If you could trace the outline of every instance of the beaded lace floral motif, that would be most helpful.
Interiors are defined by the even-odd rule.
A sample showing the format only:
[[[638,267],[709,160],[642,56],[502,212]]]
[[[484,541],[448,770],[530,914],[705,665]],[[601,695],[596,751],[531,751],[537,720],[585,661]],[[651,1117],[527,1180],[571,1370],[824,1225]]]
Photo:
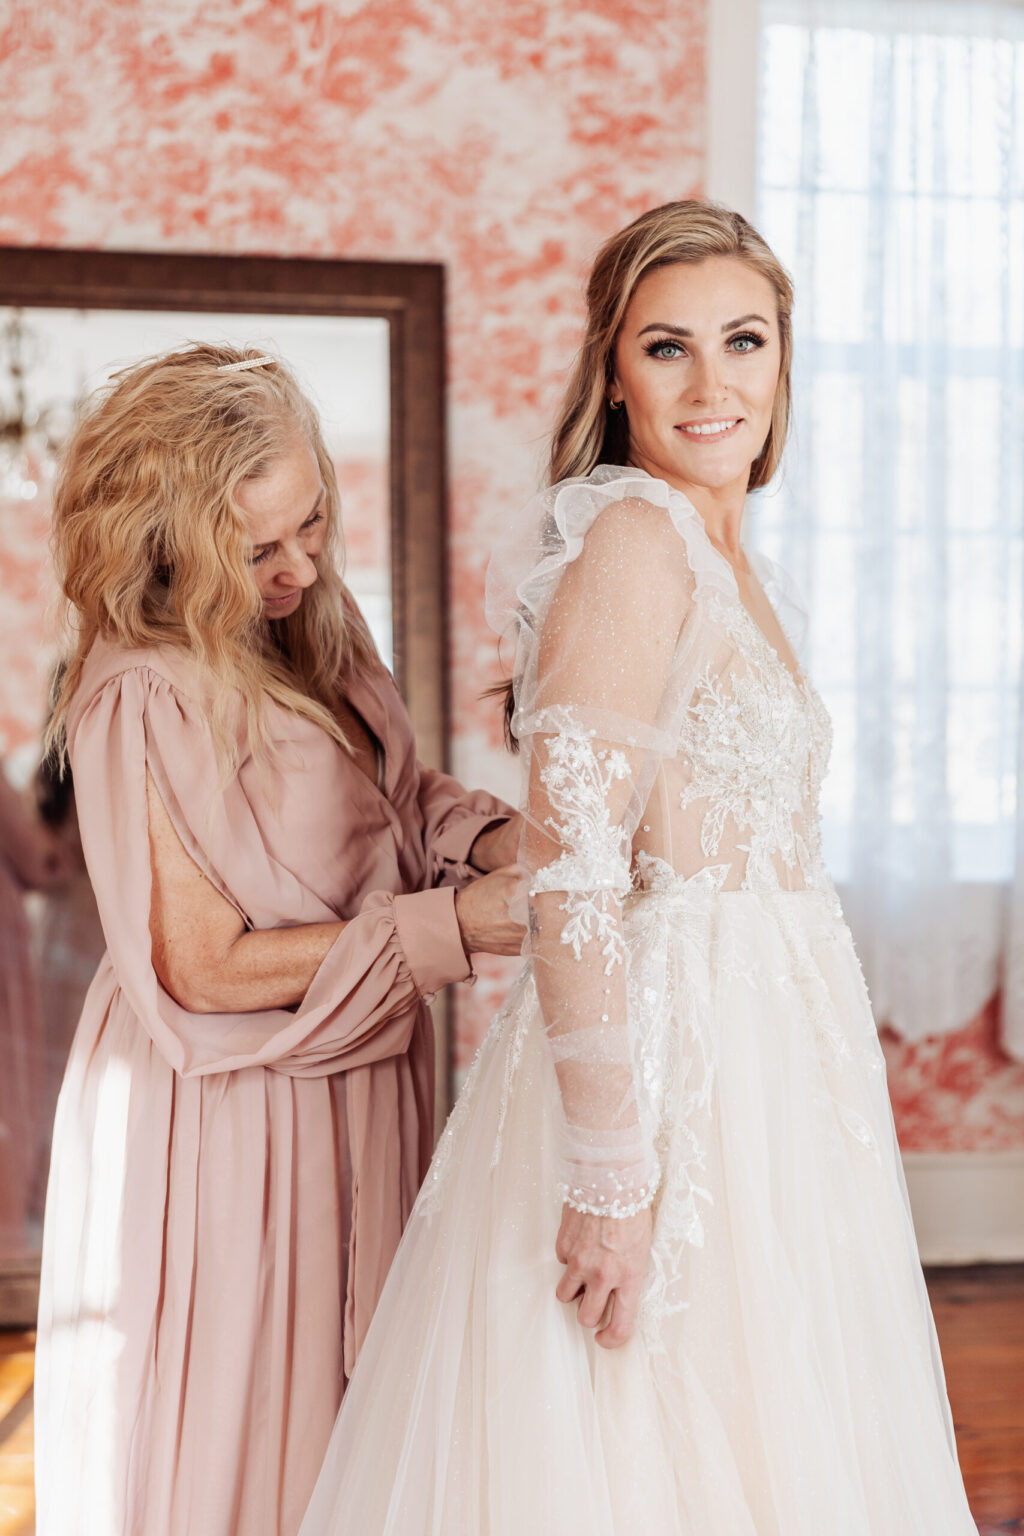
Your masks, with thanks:
[[[788,872],[787,885],[820,888],[829,885],[821,861],[817,805],[832,740],[828,716],[816,695],[795,679],[738,601],[727,603],[716,597],[710,602],[711,616],[742,650],[742,667],[723,677],[704,671],[682,725],[679,751],[691,767],[691,777],[681,796],[681,810],[702,804],[701,845],[705,858],[718,861],[730,822],[740,837],[735,846],[747,859],[740,889],[779,889],[781,870]]]
[[[558,907],[566,918],[559,937],[580,963],[589,945],[597,945],[607,978],[627,960],[620,906],[632,887],[628,838],[618,817],[612,814],[612,788],[631,779],[630,763],[624,751],[601,744],[594,731],[586,729],[571,710],[558,711],[558,730],[545,737],[545,763],[539,774],[550,810],[543,823],[561,849],[559,857],[533,874],[530,896],[553,891],[564,895]],[[652,1202],[658,1186],[658,1164],[650,1157],[645,1168],[631,1091],[625,1091],[616,1122],[597,1132],[575,1124],[565,1126],[573,1149],[564,1161],[561,1191],[564,1201],[583,1212],[621,1217],[637,1214]],[[629,1083],[628,1033],[622,1021],[612,1025],[606,1012],[598,1019],[584,1018],[580,1026],[560,1034],[551,1042],[557,1059],[576,1061],[592,1072],[618,1073]]]
[[[530,895],[551,891],[567,892],[562,908],[568,917],[561,940],[572,947],[575,958],[581,960],[583,947],[596,939],[606,960],[606,974],[625,960],[618,914],[618,899],[630,889],[630,869],[621,828],[613,822],[607,796],[613,783],[629,778],[629,764],[623,752],[594,747],[593,733],[579,728],[572,734],[565,730],[548,740],[548,760],[540,776],[555,814],[544,822],[564,849],[559,859],[534,874]]]

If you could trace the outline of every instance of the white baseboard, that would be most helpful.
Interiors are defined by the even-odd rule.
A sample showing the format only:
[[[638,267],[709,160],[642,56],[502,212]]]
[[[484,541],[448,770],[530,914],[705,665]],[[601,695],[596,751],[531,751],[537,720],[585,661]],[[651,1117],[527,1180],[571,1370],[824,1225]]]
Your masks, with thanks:
[[[1024,1148],[1017,1150],[986,1153],[953,1152],[947,1153],[903,1152],[903,1162],[921,1259],[924,1264],[955,1264],[1024,1261]]]

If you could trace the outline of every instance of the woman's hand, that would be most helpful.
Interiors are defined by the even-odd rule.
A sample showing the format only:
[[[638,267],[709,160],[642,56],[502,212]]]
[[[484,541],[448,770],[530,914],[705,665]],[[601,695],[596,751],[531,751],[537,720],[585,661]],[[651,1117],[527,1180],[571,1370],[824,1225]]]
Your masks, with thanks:
[[[522,828],[522,815],[516,815],[484,830],[473,842],[468,861],[475,868],[487,874],[514,864],[518,861]]]
[[[502,955],[520,955],[525,934],[525,925],[513,920],[510,914],[511,903],[524,877],[523,870],[513,864],[496,870],[473,881],[456,895],[455,904],[463,945],[468,955],[481,952]]]
[[[556,1241],[556,1257],[567,1267],[556,1289],[556,1298],[566,1304],[579,1298],[578,1317],[581,1326],[597,1329],[595,1341],[604,1348],[620,1347],[631,1337],[647,1265],[652,1236],[652,1214],[649,1208],[634,1216],[617,1219],[586,1214],[564,1204],[560,1229]]]

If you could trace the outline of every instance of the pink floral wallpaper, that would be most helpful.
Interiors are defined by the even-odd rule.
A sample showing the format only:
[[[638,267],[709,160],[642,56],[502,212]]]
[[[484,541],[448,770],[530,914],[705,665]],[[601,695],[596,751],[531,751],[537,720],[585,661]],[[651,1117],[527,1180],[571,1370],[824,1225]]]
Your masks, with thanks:
[[[0,98],[7,104],[0,153],[0,241],[5,243],[442,260],[448,270],[453,761],[461,777],[511,792],[516,777],[500,748],[497,711],[477,697],[483,682],[498,675],[495,645],[482,617],[484,569],[493,532],[534,490],[553,405],[578,336],[581,279],[598,242],[644,206],[698,190],[702,171],[703,5],[697,0],[523,0],[495,7],[468,0],[357,0],[326,4],[270,0],[176,0],[175,5],[102,0],[34,7],[16,2],[0,23]],[[458,1025],[462,1060],[485,1027],[508,970],[495,967],[464,998]],[[10,584],[36,558],[31,548],[0,566],[4,606],[16,600]],[[31,627],[31,603],[18,617]]]
[[[884,1028],[881,1037],[887,1064],[889,1087],[900,1144],[905,1151],[1002,1151],[1024,1148],[1024,1064],[1009,1058],[999,1045],[997,1000],[993,998],[977,1017],[955,1032],[910,1044]]]
[[[598,242],[645,206],[700,190],[704,170],[704,0],[528,0],[500,5],[461,0],[59,0],[43,5],[10,0],[0,13],[0,243],[439,260],[448,273],[453,761],[463,779],[511,793],[516,774],[501,750],[497,710],[479,700],[480,687],[499,674],[494,642],[482,619],[483,577],[492,535],[536,487],[553,409],[579,334],[581,281]],[[972,1036],[965,1046],[972,1065],[970,1112],[933,1087],[927,1063],[914,1054],[896,1062],[896,1096],[915,1134],[965,1144],[998,1119],[989,1099],[1005,1104],[1002,1133],[1024,1146],[1024,1084],[1010,1084]],[[510,969],[494,963],[459,1003],[458,1055],[464,1065],[501,994]],[[31,629],[33,550],[0,546],[0,605]]]

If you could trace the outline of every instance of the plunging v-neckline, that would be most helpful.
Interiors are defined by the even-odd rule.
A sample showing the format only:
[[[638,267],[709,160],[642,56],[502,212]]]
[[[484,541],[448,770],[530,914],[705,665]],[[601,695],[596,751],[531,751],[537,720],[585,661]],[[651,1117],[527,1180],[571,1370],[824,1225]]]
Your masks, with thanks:
[[[789,659],[769,637],[743,598],[734,566],[711,539],[703,518],[694,506],[693,512],[699,519],[705,540],[713,555],[722,563],[729,575],[734,600],[757,636],[801,693],[807,693],[807,682],[781,621],[756,572],[750,556],[744,546],[743,551],[749,567],[749,578],[757,587],[769,608],[775,615]]]
[[[696,520],[708,549],[725,570],[732,596],[755,633],[799,691],[805,696],[809,690],[808,683],[777,613],[776,619],[789,656],[789,660],[768,636],[741,596],[738,579],[732,563],[712,541],[703,517],[689,497],[666,481],[662,481],[670,495],[676,495],[681,498]],[[775,609],[755,570],[749,554],[743,545],[743,552],[750,568],[750,576],[773,613]],[[654,478],[645,471],[635,471],[649,478]]]
[[[806,692],[806,679],[776,613],[776,621],[790,657],[789,660],[769,637],[740,594],[738,580],[736,586],[736,601],[759,638],[791,679],[795,686],[803,692]],[[759,579],[751,567],[751,575],[765,601],[774,612],[774,608]]]
[[[802,696],[806,697],[809,691],[807,680],[798,665],[794,668],[789,665],[778,649],[768,637],[739,595],[737,589],[736,602],[738,607],[756,638],[764,647],[778,666],[788,677],[793,685]]]

